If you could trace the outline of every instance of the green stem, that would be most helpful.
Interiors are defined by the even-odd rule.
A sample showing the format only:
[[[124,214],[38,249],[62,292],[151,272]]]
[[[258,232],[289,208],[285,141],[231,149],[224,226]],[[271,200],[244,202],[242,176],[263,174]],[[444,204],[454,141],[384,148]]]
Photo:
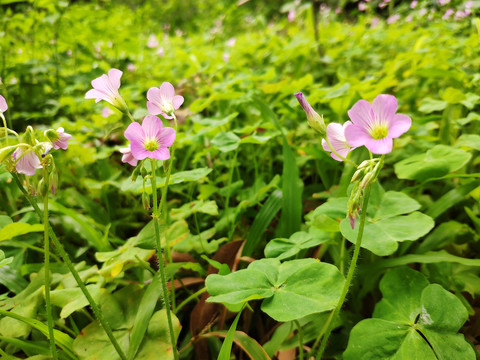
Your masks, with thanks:
[[[295,323],[297,327],[297,331],[299,344],[299,360],[303,360],[304,359],[303,342],[303,333],[302,328],[298,320],[294,320],[294,324]]]
[[[339,268],[342,275],[344,274],[344,266],[345,248],[345,237],[342,236],[341,246],[340,253],[340,264]]]
[[[370,195],[371,185],[370,183],[365,189],[359,228],[353,256],[351,264],[349,268],[346,280],[340,297],[337,305],[334,310],[333,314],[332,319],[322,340],[321,345],[317,354],[316,359],[319,360],[322,358],[325,349],[334,324],[335,320],[339,313],[342,307],[349,289],[352,280],[359,254],[361,246],[363,235],[366,217],[367,209]]]
[[[135,122],[135,121],[129,110],[127,108],[126,114],[128,118],[129,118],[132,123]]]
[[[100,309],[88,290],[74,266],[63,246],[57,238],[51,227],[48,225],[49,237],[53,242],[58,253],[65,263],[75,279],[78,285],[89,302],[96,317],[101,324],[115,349],[122,360],[126,360],[127,359],[123,351],[114,336],[111,328]],[[23,186],[17,174],[13,173],[12,176],[17,185],[25,197],[34,209],[38,216],[42,219],[42,213],[35,200],[26,190]]]
[[[192,300],[196,298],[207,290],[206,287],[205,287],[192,294],[188,297],[176,308],[175,313],[175,314],[179,312],[184,306]]]
[[[49,339],[51,353],[54,360],[58,359],[53,329],[53,321],[50,294],[50,271],[49,226],[48,197],[49,179],[48,168],[47,170],[48,165],[44,165],[43,172],[43,177],[44,185],[42,191],[46,191],[43,195],[43,201],[44,209],[43,213],[44,235],[44,250],[45,254],[44,267],[44,276],[45,298]]]
[[[8,128],[6,122],[6,120],[2,112],[0,112],[0,116],[2,119],[3,124],[5,131],[5,138],[6,146],[8,146]]]
[[[156,160],[151,158],[151,168],[152,174],[151,181],[152,189],[153,209],[152,213],[154,225],[158,260],[159,264],[159,270],[163,293],[166,311],[171,343],[175,360],[178,360],[178,354],[173,327],[170,305],[169,297],[167,288],[166,283],[165,266],[163,258],[161,243],[160,238],[160,232],[158,220],[159,220],[158,213],[158,206],[156,182]],[[168,175],[166,180],[168,182]],[[163,194],[162,196],[162,203],[163,201]]]
[[[358,167],[358,165],[352,161],[343,157],[335,150],[327,136],[324,139],[331,150],[333,154],[334,154],[343,161],[347,163],[348,163],[356,168]]]
[[[316,348],[326,330],[329,326],[329,324],[330,324],[334,314],[334,311],[331,311],[329,316],[326,322],[322,328],[313,345],[311,349],[310,353],[313,356],[314,351]]]

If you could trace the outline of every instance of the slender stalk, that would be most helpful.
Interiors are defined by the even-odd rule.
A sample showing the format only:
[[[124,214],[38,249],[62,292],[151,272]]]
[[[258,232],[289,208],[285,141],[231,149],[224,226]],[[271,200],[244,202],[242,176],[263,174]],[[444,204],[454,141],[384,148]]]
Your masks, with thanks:
[[[2,119],[3,124],[5,132],[5,138],[6,146],[8,146],[8,128],[6,122],[6,120],[2,112],[0,112],[0,116]]]
[[[163,293],[166,311],[171,343],[175,360],[178,360],[178,354],[173,327],[170,305],[167,287],[166,284],[165,266],[163,258],[162,249],[160,239],[160,232],[158,220],[159,220],[158,211],[158,206],[156,182],[156,160],[151,158],[151,169],[152,173],[151,180],[152,189],[153,209],[152,213],[154,224],[155,236],[159,266],[159,270]],[[166,180],[168,182],[168,174]],[[162,200],[163,202],[163,195]]]
[[[126,360],[127,359],[124,353],[113,334],[113,332],[111,328],[100,309],[88,290],[74,266],[63,246],[58,239],[50,226],[48,226],[49,236],[55,246],[56,250],[67,266],[91,306],[95,316],[101,324],[115,349],[122,360]],[[23,186],[17,174],[12,174],[14,180],[17,185],[27,200],[32,206],[41,220],[43,215],[35,200],[26,190]]]
[[[344,266],[345,248],[345,237],[342,236],[341,246],[340,253],[340,264],[339,269],[342,275],[344,274]]]
[[[43,195],[43,203],[44,209],[43,214],[44,236],[44,251],[45,255],[44,266],[44,276],[45,298],[49,339],[51,353],[54,360],[57,360],[58,358],[53,329],[53,321],[50,294],[50,271],[49,228],[48,196],[49,183],[48,165],[44,165],[43,174],[44,188],[45,192]]]
[[[326,330],[329,326],[334,314],[334,310],[332,310],[327,320],[322,328],[313,345],[310,352],[309,353],[313,355],[314,351],[316,348]]]
[[[132,123],[135,122],[135,121],[129,110],[127,110],[126,113],[127,117],[129,118]]]
[[[176,308],[175,313],[175,314],[179,312],[184,306],[192,300],[196,298],[207,290],[205,286],[204,288],[203,288],[192,294],[188,297]]]
[[[299,360],[303,360],[304,359],[303,342],[303,331],[301,326],[298,320],[294,320],[295,325],[297,326],[297,330],[299,345]]]
[[[342,307],[349,289],[352,280],[359,254],[361,246],[363,235],[366,217],[367,209],[370,195],[371,185],[370,183],[365,189],[361,215],[359,229],[356,242],[351,264],[349,268],[346,280],[340,297],[337,305],[334,310],[333,314],[332,319],[323,338],[318,352],[316,358],[318,360],[322,358],[325,349],[334,324],[335,320],[339,313]]]

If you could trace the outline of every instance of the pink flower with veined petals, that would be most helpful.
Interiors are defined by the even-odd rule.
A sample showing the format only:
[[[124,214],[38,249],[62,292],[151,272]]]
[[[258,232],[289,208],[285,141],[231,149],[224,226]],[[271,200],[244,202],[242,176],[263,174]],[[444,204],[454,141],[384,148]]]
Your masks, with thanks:
[[[338,154],[344,158],[346,158],[349,152],[356,148],[349,146],[345,138],[344,132],[346,127],[350,124],[352,124],[349,120],[342,125],[338,123],[332,123],[328,124],[327,129],[327,136],[333,148]],[[331,152],[331,157],[338,161],[344,161],[332,152],[332,150],[327,143],[325,139],[322,139],[322,146],[325,151]]]
[[[64,128],[60,126],[57,130],[58,140],[54,141],[52,141],[53,148],[56,150],[60,148],[64,150],[68,149],[68,142],[72,137],[73,136],[69,134],[64,132]]]
[[[160,88],[154,87],[150,88],[147,93],[147,109],[151,115],[157,115],[161,114],[164,118],[168,119],[172,119],[175,110],[176,110],[183,104],[184,100],[183,96],[175,95],[175,90],[172,84],[168,82],[163,82]]]
[[[8,106],[4,97],[0,95],[0,112],[3,113],[8,109]]]
[[[120,151],[123,155],[121,160],[122,162],[130,164],[132,166],[136,166],[138,162],[138,161],[133,155],[131,152],[130,145],[128,148],[124,148],[120,149]]]
[[[142,125],[136,122],[130,124],[123,135],[131,142],[130,145],[131,153],[135,159],[140,160],[147,158],[163,160],[166,160],[170,158],[170,153],[168,148],[172,145],[176,137],[176,133],[174,129],[169,127],[163,127],[162,121],[157,116],[149,115],[144,118]]]
[[[120,79],[123,73],[122,71],[113,68],[109,70],[108,75],[104,74],[91,82],[93,89],[89,90],[85,95],[85,99],[95,99],[96,104],[97,103],[102,100],[107,101],[121,111],[125,109],[126,105],[123,99],[120,95],[118,91],[121,84]]]
[[[345,127],[345,137],[349,145],[353,147],[366,146],[368,150],[375,154],[386,154],[391,152],[393,144],[393,138],[397,138],[407,131],[411,126],[412,121],[409,116],[402,114],[396,114],[398,105],[395,96],[382,94],[376,97],[371,104],[365,100],[360,100],[347,112],[352,122]]]
[[[30,176],[34,176],[36,169],[43,168],[38,157],[34,151],[25,149],[26,148],[18,147],[12,155],[17,164],[15,166],[18,173],[23,174]]]

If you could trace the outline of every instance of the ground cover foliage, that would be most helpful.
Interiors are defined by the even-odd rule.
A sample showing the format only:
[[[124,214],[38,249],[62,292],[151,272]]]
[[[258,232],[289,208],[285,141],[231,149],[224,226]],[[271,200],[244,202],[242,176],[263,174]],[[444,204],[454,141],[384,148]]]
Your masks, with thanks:
[[[40,168],[33,177],[17,173],[1,128],[0,207],[0,356],[6,359],[52,359],[52,344],[59,359],[275,359],[317,358],[332,359],[474,359],[478,356],[480,275],[479,242],[480,223],[478,153],[480,149],[480,21],[476,16],[479,2],[378,2],[168,1],[17,2],[1,0],[0,91],[9,108],[2,111],[9,129],[42,140],[44,131],[61,127],[72,136],[65,151],[52,151],[57,178],[47,176],[55,194],[46,195],[44,174]],[[351,200],[360,185],[350,181],[358,169],[348,162],[335,161],[322,147],[321,136],[310,127],[294,93],[302,92],[326,123],[349,121],[348,112],[361,98],[371,102],[380,94],[395,95],[399,112],[412,118],[411,128],[394,142],[393,150],[383,158],[377,155],[367,165],[380,171],[363,183],[367,200],[351,227]],[[175,120],[162,119],[165,127],[176,127],[174,160],[142,161],[137,168],[123,162],[121,150],[128,143],[123,134],[132,121],[110,104],[84,99],[92,80],[113,69],[122,70],[120,92],[136,122],[147,116],[147,91],[168,81],[185,100],[175,113]],[[44,266],[44,197],[48,197],[50,266]],[[369,150],[358,146],[347,158],[358,165],[369,158]],[[164,268],[169,290],[167,299],[158,270]],[[104,329],[106,322],[118,344],[121,356]],[[46,295],[45,275],[50,281],[50,295]],[[10,134],[8,146],[18,142]]]

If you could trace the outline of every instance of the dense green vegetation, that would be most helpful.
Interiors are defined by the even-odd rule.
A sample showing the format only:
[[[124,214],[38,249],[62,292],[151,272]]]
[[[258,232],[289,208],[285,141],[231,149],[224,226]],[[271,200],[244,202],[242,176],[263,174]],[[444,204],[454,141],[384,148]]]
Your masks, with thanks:
[[[170,334],[176,338],[179,359],[257,359],[321,357],[317,349],[326,346],[322,359],[475,359],[478,345],[478,297],[480,293],[480,181],[479,177],[480,123],[480,20],[475,16],[480,2],[399,2],[369,1],[361,12],[358,2],[202,1],[0,1],[0,93],[6,100],[5,122],[21,139],[1,129],[0,204],[0,357],[7,359],[51,359],[53,343],[60,359],[121,359],[98,319],[98,309],[128,359],[174,359]],[[336,161],[321,147],[322,136],[311,128],[294,95],[301,91],[326,123],[350,121],[348,112],[361,98],[371,102],[380,94],[395,95],[399,112],[412,118],[410,130],[395,140],[392,152],[374,160],[384,168],[365,187],[355,229],[350,228],[346,205],[357,189],[351,179],[357,168],[349,163]],[[185,100],[171,121],[160,116],[165,127],[177,127],[173,159],[140,162],[137,168],[123,162],[120,150],[129,143],[123,134],[133,120],[140,122],[147,114],[147,91],[168,81]],[[51,163],[32,176],[20,175],[9,147],[36,137],[40,142],[55,142],[43,132],[61,127],[72,136],[67,150],[44,151]],[[130,111],[129,115],[106,103],[84,99],[92,81],[114,68],[122,71],[120,92]],[[50,295],[46,294],[43,214],[48,197],[50,244]],[[359,232],[363,234],[362,246],[350,288],[348,274]],[[366,147],[357,147],[347,158],[356,165],[371,157]],[[51,186],[56,180],[43,171],[59,174],[55,194],[44,190],[48,178]],[[163,268],[168,282],[170,315],[160,273]],[[60,244],[64,247],[81,280],[76,279]],[[54,343],[49,322],[48,297],[51,302]],[[344,306],[337,306],[343,290],[349,290]],[[157,255],[164,253],[165,268]]]

